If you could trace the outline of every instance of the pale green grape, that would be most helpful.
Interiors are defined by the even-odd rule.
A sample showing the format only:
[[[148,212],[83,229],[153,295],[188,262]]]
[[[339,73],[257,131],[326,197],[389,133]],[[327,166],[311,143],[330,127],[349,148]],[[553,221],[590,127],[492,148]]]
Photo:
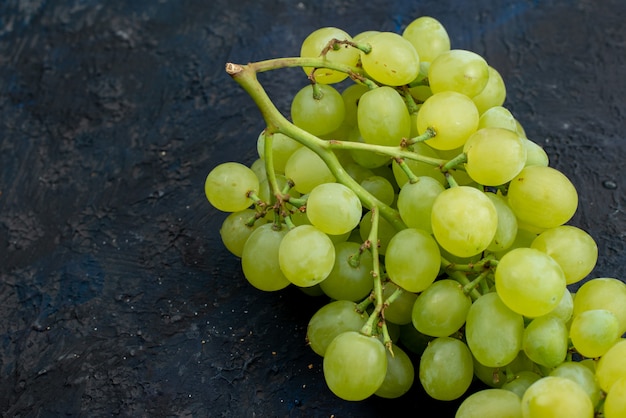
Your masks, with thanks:
[[[603,408],[604,418],[622,418],[626,416],[626,377],[622,377],[616,381],[606,395],[606,397]]]
[[[521,374],[524,376],[526,371],[538,374],[538,366],[527,357],[523,350],[520,350],[515,358],[511,362],[504,366],[493,367],[489,367],[482,364],[474,357],[474,373],[477,378],[488,386],[494,388],[503,388],[511,379],[511,374],[517,376]],[[519,385],[510,384],[507,388],[510,389],[515,388],[519,389]]]
[[[589,358],[596,358],[601,356],[619,340],[621,334],[619,332],[619,322],[617,318],[611,311],[604,309],[594,309],[584,311],[574,315],[570,326],[569,335],[575,349],[582,355]]]
[[[306,340],[313,351],[320,356],[324,356],[327,348],[331,341],[338,335],[346,331],[358,331],[365,325],[368,315],[365,313],[357,311],[357,307],[356,303],[346,300],[336,300],[328,303],[317,310],[310,319],[307,328]]]
[[[526,391],[531,385],[542,377],[542,376],[537,373],[533,371],[527,370],[522,370],[517,372],[516,371],[514,378],[506,382],[502,387],[502,389],[509,391],[517,395],[520,400]]]
[[[409,137],[411,130],[411,119],[408,110],[404,101],[400,95],[394,88],[387,86],[382,86],[369,91],[363,94],[359,101],[357,112],[357,122],[360,133],[366,143],[380,145],[399,146],[402,139]]]
[[[506,253],[500,260],[495,273],[495,285],[497,293],[505,304],[512,310],[524,316],[532,318],[544,315],[556,308],[562,297],[566,284],[563,272],[557,262],[548,255],[538,250],[530,248],[515,248]]]
[[[418,294],[404,290],[403,290],[401,294],[390,304],[385,308],[384,312],[385,320],[395,324],[401,325],[410,324],[412,311],[413,306]],[[386,281],[383,286],[383,300],[388,299],[395,291],[399,289],[398,285],[390,281]]]
[[[567,288],[563,291],[563,295],[557,306],[551,311],[550,311],[549,315],[553,315],[559,317],[563,322],[568,323],[572,316],[574,307],[572,292]]]
[[[259,188],[259,180],[255,173],[248,167],[240,163],[234,162],[226,162],[215,166],[209,173],[206,178],[204,188],[205,194],[210,204],[220,211],[227,212],[235,212],[243,210],[252,205],[253,201],[248,196],[248,192],[257,192]]]
[[[581,362],[575,361],[566,361],[555,368],[551,370],[549,374],[552,376],[558,376],[568,378],[579,384],[591,399],[593,405],[597,406],[602,397],[602,391],[596,379],[593,371],[591,370]]]
[[[360,84],[355,83],[350,85],[343,90],[341,94],[343,99],[345,111],[344,112],[344,119],[343,124],[350,126],[356,126],[357,122],[357,114],[358,104],[362,95],[370,89],[366,85]]]
[[[506,107],[500,106],[494,106],[486,110],[480,115],[478,129],[487,128],[498,128],[507,129],[513,132],[517,133],[517,121],[510,111]]]
[[[445,177],[438,167],[434,165],[410,159],[405,159],[404,161],[414,175],[432,177],[443,185],[447,184]],[[422,142],[413,145],[413,151],[422,156],[432,158],[441,158],[438,153],[434,149]],[[406,174],[394,159],[391,166],[393,175],[397,184],[400,188],[409,180]]]
[[[431,63],[428,75],[430,87],[434,94],[446,91],[454,91],[462,94],[470,98],[479,94],[486,86],[490,77],[489,67],[484,58],[474,52],[461,49],[454,49],[440,53]]]
[[[480,390],[471,394],[462,401],[457,410],[454,418],[522,418],[521,399],[515,394],[510,391],[496,388],[489,388]]]
[[[256,217],[257,211],[248,208],[241,211],[230,213],[223,221],[219,231],[223,243],[228,250],[234,255],[238,257],[242,257],[243,249],[245,243],[254,230],[265,223],[264,219],[257,217],[252,225],[248,225],[248,222]]]
[[[549,166],[549,157],[544,149],[540,145],[533,141],[527,138],[522,137],[522,139],[527,151],[527,157],[525,166]]]
[[[343,122],[345,113],[345,108],[342,96],[335,88],[329,85],[319,83],[315,87],[310,84],[299,90],[293,98],[291,105],[290,112],[293,123],[299,127],[314,135],[321,136],[332,132],[339,128]]]
[[[497,186],[507,183],[517,175],[524,168],[526,159],[526,150],[520,137],[514,132],[507,129],[495,127],[490,127],[478,130],[469,137],[464,145],[463,150],[467,157],[465,167],[469,176],[479,184],[490,186]]]
[[[371,169],[386,165],[391,161],[391,157],[386,155],[373,152],[369,150],[349,150],[349,153],[353,160],[355,162],[363,167]],[[365,143],[366,142],[360,133],[359,127],[355,126],[350,131],[346,140],[353,142]]]
[[[578,195],[575,187],[563,173],[551,167],[545,166],[526,166],[517,176],[511,180],[508,191],[508,202],[521,223],[540,229],[549,229],[564,224],[572,218],[578,206]]]
[[[363,180],[374,175],[373,169],[366,168],[357,163],[353,161],[352,157],[350,157],[350,161],[343,166],[347,173],[355,180],[360,183]]]
[[[302,146],[299,142],[281,133],[274,133],[272,136],[272,155],[273,167],[277,173],[284,173],[286,162],[293,152]],[[264,130],[259,136],[257,140],[257,152],[261,160],[265,160],[265,139],[267,134]],[[262,179],[264,176],[258,178]]]
[[[382,217],[379,217],[378,228],[378,235],[379,245],[378,249],[380,255],[385,255],[387,250],[388,245],[391,239],[397,232],[393,225]],[[369,211],[364,214],[359,225],[359,234],[361,238],[361,242],[367,240],[372,226],[372,213]]]
[[[389,350],[386,350],[387,364],[387,371],[383,382],[380,387],[376,390],[375,395],[383,398],[392,399],[397,398],[408,392],[414,382],[415,372],[412,361],[405,351],[395,344],[392,348],[393,356]]]
[[[428,16],[422,16],[409,23],[402,33],[403,37],[410,41],[417,52],[421,61],[432,62],[439,54],[450,50],[450,41],[449,36],[444,26],[435,18]]]
[[[285,228],[276,231],[272,223],[262,225],[252,232],[245,243],[242,251],[241,260],[243,273],[248,282],[258,289],[265,291],[276,291],[287,287],[290,283],[283,273],[280,268],[278,254],[280,245],[287,232]]]
[[[398,195],[397,206],[400,215],[402,219],[408,227],[420,229],[432,234],[431,217],[432,208],[435,198],[444,191],[443,185],[434,178],[426,176],[420,176],[417,181],[413,183],[407,182],[403,185]]]
[[[487,248],[487,250],[495,252],[506,250],[512,246],[517,236],[518,231],[517,220],[513,212],[506,202],[504,198],[497,194],[493,193],[486,193],[486,195],[493,203],[496,209],[498,217],[496,232],[493,239]]]
[[[469,257],[477,254],[485,250],[493,240],[497,229],[498,216],[496,208],[489,198],[484,193],[477,189],[469,186],[459,186],[446,189],[436,197],[432,208],[431,219],[433,235],[439,244],[449,252],[460,257]]]
[[[334,246],[330,238],[323,232],[311,225],[300,225],[288,231],[281,242],[278,253],[280,268],[289,281],[300,287],[309,287],[318,284],[328,276],[334,265],[335,253]]]
[[[322,27],[310,33],[304,40],[301,46],[300,57],[319,58],[322,52],[328,45],[331,40],[336,39],[343,41],[352,41],[352,37],[344,31],[335,27]],[[347,44],[340,46],[338,50],[331,49],[327,53],[325,57],[328,61],[345,65],[354,66],[358,63],[360,56],[359,50]],[[334,70],[323,68],[317,68],[314,74],[315,79],[318,83],[331,84],[339,82],[348,77],[348,74]],[[302,67],[308,76],[315,70],[311,67]]]
[[[523,247],[528,248],[539,233],[532,232],[519,226],[518,224],[517,232],[515,238],[513,242],[507,249],[495,252],[496,258],[500,259],[508,252],[513,249]]]
[[[352,401],[363,400],[374,394],[383,383],[387,370],[387,359],[385,347],[377,337],[369,337],[354,331],[346,331],[334,338],[327,348],[323,360],[323,371],[326,382],[330,390],[341,399]]]
[[[418,134],[423,134],[429,128],[433,129],[437,135],[426,141],[427,145],[438,150],[446,150],[455,149],[463,146],[469,136],[477,130],[479,119],[479,114],[474,103],[466,95],[453,91],[436,92],[426,100],[419,109],[416,121]]]
[[[594,239],[585,231],[577,227],[569,225],[561,225],[544,231],[537,236],[532,242],[531,247],[546,253],[554,259],[561,267],[565,275],[567,285],[579,282],[588,275],[592,271],[596,264],[598,256],[598,248]]]
[[[568,347],[568,330],[564,321],[558,317],[550,314],[535,318],[525,327],[523,338],[523,349],[528,357],[536,363],[549,368],[555,367],[562,363],[566,358]]]
[[[457,399],[467,391],[473,379],[473,365],[472,354],[465,343],[457,339],[449,337],[438,337],[431,341],[422,354],[419,366],[419,379],[425,391],[434,399],[447,401]]]
[[[421,355],[430,341],[434,340],[434,337],[428,336],[425,335],[416,330],[414,326],[410,322],[399,326],[400,330],[399,341],[402,345],[405,348],[412,353],[416,354],[421,356]]]
[[[576,292],[574,299],[573,314],[577,315],[585,311],[595,309],[606,309],[615,314],[619,321],[620,325],[619,331],[621,336],[626,330],[626,284],[615,278],[594,278],[587,281],[580,286]]]
[[[388,179],[379,175],[374,175],[364,179],[360,181],[360,185],[366,190],[383,203],[387,205],[392,205],[396,198],[394,187]]]
[[[448,279],[442,279],[436,281],[422,292],[417,298],[412,309],[412,322],[416,329],[424,334],[436,337],[449,336],[458,331],[465,322],[466,317],[472,302],[470,298],[464,293],[461,285],[454,280]]]
[[[363,68],[368,75],[380,83],[390,86],[399,86],[407,84],[416,79],[419,73],[420,58],[412,43],[398,34],[393,32],[380,32],[367,37],[365,42],[371,46],[371,52],[361,54],[361,61]]]
[[[495,106],[501,106],[504,102],[506,98],[506,87],[501,75],[496,69],[488,65],[488,74],[489,74],[487,83],[480,93],[472,97],[472,100],[475,104],[480,114]]]
[[[626,377],[626,339],[622,338],[616,343],[597,361],[596,366],[595,375],[600,386],[604,392],[609,392],[614,383],[619,379]]]
[[[334,266],[327,278],[320,283],[321,288],[326,295],[333,299],[340,300],[360,301],[369,295],[373,288],[374,283],[372,274],[371,274],[373,262],[371,253],[367,250],[360,251],[361,244],[354,242],[347,241],[335,244],[335,261]]]
[[[307,215],[312,225],[316,226],[320,230],[328,234],[338,235],[348,233],[358,225],[361,219],[362,213],[362,205],[360,200],[354,191],[341,183],[324,183],[314,187],[309,194],[307,199],[306,210]]]
[[[427,232],[413,228],[407,228],[395,234],[390,240],[385,253],[385,264],[388,275],[393,282],[410,292],[421,292],[433,283],[440,270],[440,252],[436,241]]]
[[[322,158],[313,151],[307,147],[301,147],[292,154],[287,161],[285,168],[285,176],[294,182],[294,189],[302,194],[308,194],[316,186],[323,183],[335,182],[336,179]]]
[[[594,414],[594,409],[591,400],[585,391],[575,382],[567,378],[555,376],[545,376],[533,383],[526,391],[522,399],[522,418],[593,418]]]
[[[481,296],[471,305],[466,319],[465,332],[467,343],[474,357],[482,364],[489,367],[499,367],[507,365],[515,359],[522,347],[524,324],[523,316],[509,309],[500,299],[497,293],[491,292]]]
[[[250,166],[250,168],[255,174],[259,180],[260,181],[266,178],[266,173],[265,162],[262,158],[257,158]]]

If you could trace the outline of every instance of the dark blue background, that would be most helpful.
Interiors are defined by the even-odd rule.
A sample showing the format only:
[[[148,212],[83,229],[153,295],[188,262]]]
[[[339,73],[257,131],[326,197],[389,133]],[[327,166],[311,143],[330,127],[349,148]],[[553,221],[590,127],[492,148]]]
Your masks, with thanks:
[[[564,172],[579,189],[580,207],[571,223],[589,231],[598,243],[600,254],[594,276],[626,278],[624,197],[626,33],[623,28],[626,5],[622,0],[445,2],[441,1],[199,1],[5,0],[0,3],[0,412],[20,417],[99,416],[349,417],[403,415],[434,416],[427,410],[435,405],[438,416],[452,417],[457,403],[431,402],[418,387],[400,400],[352,403],[339,400],[324,386],[320,359],[304,343],[307,320],[320,303],[293,289],[269,294],[253,290],[242,277],[238,260],[223,248],[217,231],[225,215],[210,207],[203,194],[203,180],[211,168],[222,161],[253,162],[262,120],[253,103],[224,71],[225,62],[241,63],[297,54],[304,37],[320,26],[338,26],[352,34],[371,29],[400,31],[413,19],[425,14],[439,19],[447,28],[453,46],[479,53],[503,75],[509,93],[505,104],[522,123],[529,137],[544,146],[554,167]],[[282,111],[287,109],[293,93],[307,82],[299,69],[266,73],[260,78]]]

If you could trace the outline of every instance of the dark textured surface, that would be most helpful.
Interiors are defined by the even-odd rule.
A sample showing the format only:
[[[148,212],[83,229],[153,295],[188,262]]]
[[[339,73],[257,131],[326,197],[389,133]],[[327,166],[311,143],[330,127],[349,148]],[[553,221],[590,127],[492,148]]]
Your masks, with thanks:
[[[402,399],[390,402],[374,399],[354,404],[336,399],[325,387],[319,358],[304,344],[305,327],[318,302],[294,289],[264,294],[250,287],[242,277],[238,260],[223,248],[217,231],[225,215],[211,208],[203,194],[203,179],[213,166],[229,159],[251,164],[262,119],[250,99],[224,72],[224,64],[295,55],[304,36],[320,26],[338,26],[352,34],[371,29],[399,31],[415,17],[431,14],[447,27],[453,47],[474,50],[501,72],[509,90],[506,105],[523,124],[528,136],[546,147],[552,165],[567,174],[579,190],[580,206],[571,223],[589,231],[598,243],[600,255],[594,276],[626,278],[623,160],[625,156],[626,36],[623,27],[626,5],[622,0],[475,2],[403,1],[191,1],[5,0],[0,3],[0,409],[6,417],[107,416],[349,417],[386,416],[405,407],[415,416],[434,416],[426,411],[435,404],[441,416],[453,416],[455,403],[436,403],[423,396],[418,387]],[[286,109],[292,93],[306,82],[301,71],[282,70],[261,80],[282,109]]]

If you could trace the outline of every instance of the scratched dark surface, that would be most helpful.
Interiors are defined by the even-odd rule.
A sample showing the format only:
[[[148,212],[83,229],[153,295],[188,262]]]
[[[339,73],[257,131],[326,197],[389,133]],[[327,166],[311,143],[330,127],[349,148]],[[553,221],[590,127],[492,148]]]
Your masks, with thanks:
[[[371,29],[399,31],[420,14],[438,18],[448,29],[453,47],[474,50],[501,72],[509,90],[506,105],[522,123],[529,137],[546,147],[552,165],[565,173],[579,190],[580,206],[571,223],[587,230],[598,242],[600,256],[592,276],[626,279],[624,174],[626,97],[626,33],[623,26],[626,4],[623,0],[470,2],[410,1],[201,1],[5,0],[0,3],[0,409],[6,417],[205,417],[377,417],[403,410],[422,417],[434,406],[441,417],[452,417],[458,402],[433,402],[423,395],[417,382],[411,393],[393,402],[374,398],[358,403],[340,401],[324,386],[320,359],[304,344],[305,327],[320,302],[292,288],[276,293],[257,292],[243,279],[238,260],[223,248],[217,231],[225,215],[210,207],[203,194],[203,180],[213,165],[230,160],[251,164],[262,119],[250,99],[224,72],[225,62],[246,62],[296,54],[305,35],[321,26],[338,26],[352,34]],[[283,70],[262,80],[281,109],[286,109],[294,91],[306,82],[300,71]]]

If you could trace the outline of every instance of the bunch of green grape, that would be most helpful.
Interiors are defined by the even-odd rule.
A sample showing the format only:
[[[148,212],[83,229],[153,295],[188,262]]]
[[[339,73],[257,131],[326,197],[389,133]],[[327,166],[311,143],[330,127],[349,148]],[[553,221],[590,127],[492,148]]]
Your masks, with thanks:
[[[245,65],[227,64],[227,72],[252,96],[267,122],[256,139],[258,158],[251,166],[229,161],[212,168],[205,181],[205,195],[214,207],[229,214],[219,230],[225,247],[241,260],[242,272],[251,285],[263,291],[278,291],[292,285],[328,301],[311,317],[305,338],[312,350],[323,358],[323,372],[330,391],[343,400],[358,401],[373,396],[398,399],[418,383],[434,400],[462,400],[455,417],[606,417],[626,417],[626,284],[616,278],[590,277],[598,258],[598,246],[585,230],[568,224],[578,208],[578,194],[570,179],[550,166],[547,153],[527,136],[521,124],[504,105],[507,90],[500,74],[475,52],[451,48],[448,33],[438,20],[427,16],[413,20],[402,33],[367,31],[352,36],[336,27],[321,27],[303,40],[300,57],[286,57]],[[280,114],[255,76],[259,72],[297,66],[303,67],[303,87],[293,98],[289,116]],[[479,380],[485,388],[468,394],[472,382]]]

